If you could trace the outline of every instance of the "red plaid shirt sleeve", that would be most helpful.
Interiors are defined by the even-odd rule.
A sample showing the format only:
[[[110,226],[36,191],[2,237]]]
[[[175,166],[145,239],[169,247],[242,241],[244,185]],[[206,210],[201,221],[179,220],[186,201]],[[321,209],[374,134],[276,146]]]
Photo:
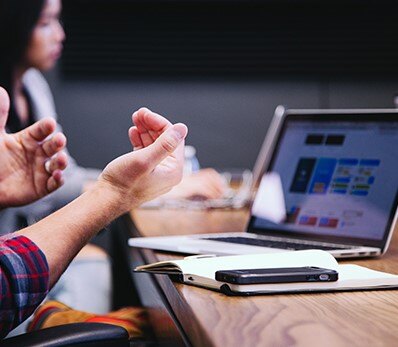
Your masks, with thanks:
[[[49,286],[49,268],[45,256],[39,248],[30,240],[23,236],[12,237],[8,236],[0,238],[0,338],[6,336],[8,332],[18,325],[24,320],[29,317],[42,301],[48,292]]]

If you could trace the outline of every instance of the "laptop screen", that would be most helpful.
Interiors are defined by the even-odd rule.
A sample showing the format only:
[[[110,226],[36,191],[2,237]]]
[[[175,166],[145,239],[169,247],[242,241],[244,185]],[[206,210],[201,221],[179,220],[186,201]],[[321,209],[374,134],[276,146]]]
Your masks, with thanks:
[[[270,165],[260,184],[252,210],[252,219],[250,225],[250,231],[306,237],[315,239],[376,246],[384,242],[392,221],[397,203],[398,175],[398,114],[375,114],[351,115],[336,114],[332,115],[290,115],[286,116]]]

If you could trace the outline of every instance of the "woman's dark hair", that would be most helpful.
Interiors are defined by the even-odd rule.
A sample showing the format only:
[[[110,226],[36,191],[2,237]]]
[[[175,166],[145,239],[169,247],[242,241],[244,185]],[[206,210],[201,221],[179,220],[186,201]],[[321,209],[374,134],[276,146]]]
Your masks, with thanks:
[[[39,19],[40,15],[46,0],[0,0],[0,86],[4,87],[10,95],[11,101],[10,115],[9,119],[16,117],[15,109],[13,105],[13,74],[16,66],[22,61],[30,40],[33,29]]]

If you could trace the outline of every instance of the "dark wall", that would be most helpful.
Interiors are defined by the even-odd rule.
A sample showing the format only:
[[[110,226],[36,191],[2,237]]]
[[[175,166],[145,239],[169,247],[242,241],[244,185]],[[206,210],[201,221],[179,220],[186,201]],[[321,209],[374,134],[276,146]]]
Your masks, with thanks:
[[[54,76],[50,76],[61,122],[69,139],[69,149],[82,165],[98,167],[102,167],[115,156],[128,150],[127,130],[130,125],[132,111],[142,106],[146,106],[166,116],[174,122],[180,121],[188,124],[190,132],[187,143],[195,146],[198,151],[198,156],[203,166],[213,166],[219,168],[244,167],[252,167],[276,105],[283,104],[296,108],[316,108],[328,106],[336,108],[365,107],[381,108],[393,106],[393,95],[398,89],[398,82],[378,81],[315,82],[291,81],[233,82],[191,82],[159,81],[94,82],[82,81],[65,82]]]
[[[65,4],[65,23],[68,36],[64,57],[58,69],[47,75],[54,92],[61,122],[69,138],[69,149],[82,165],[102,167],[115,156],[128,150],[127,132],[132,111],[144,105],[173,120],[185,122],[191,131],[186,143],[196,146],[201,165],[221,168],[252,167],[275,108],[280,103],[294,108],[363,107],[393,107],[393,95],[398,89],[397,77],[398,64],[393,64],[397,49],[393,44],[398,31],[393,10],[396,6],[393,2],[355,1],[333,2],[334,6],[324,7],[313,1],[154,1],[145,2],[120,0],[112,1],[68,0]],[[216,4],[218,6],[211,17],[204,15]],[[177,54],[167,60],[176,49],[178,42],[182,42]],[[196,12],[181,3],[196,5]],[[137,12],[141,31],[136,31]],[[160,35],[165,40],[161,46],[157,40]],[[180,52],[191,52],[191,61],[185,55]],[[220,53],[225,64],[220,67]],[[170,18],[170,13],[179,14]],[[172,51],[164,48],[175,47]]]

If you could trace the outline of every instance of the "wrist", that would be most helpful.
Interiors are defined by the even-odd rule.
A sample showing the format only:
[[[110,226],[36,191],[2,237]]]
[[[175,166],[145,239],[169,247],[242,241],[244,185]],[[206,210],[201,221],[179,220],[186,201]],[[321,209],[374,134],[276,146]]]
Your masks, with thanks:
[[[127,197],[125,190],[116,187],[107,181],[103,179],[99,179],[87,193],[91,193],[94,199],[101,202],[104,209],[111,211],[115,218],[127,212],[137,204],[131,202],[132,199]]]

